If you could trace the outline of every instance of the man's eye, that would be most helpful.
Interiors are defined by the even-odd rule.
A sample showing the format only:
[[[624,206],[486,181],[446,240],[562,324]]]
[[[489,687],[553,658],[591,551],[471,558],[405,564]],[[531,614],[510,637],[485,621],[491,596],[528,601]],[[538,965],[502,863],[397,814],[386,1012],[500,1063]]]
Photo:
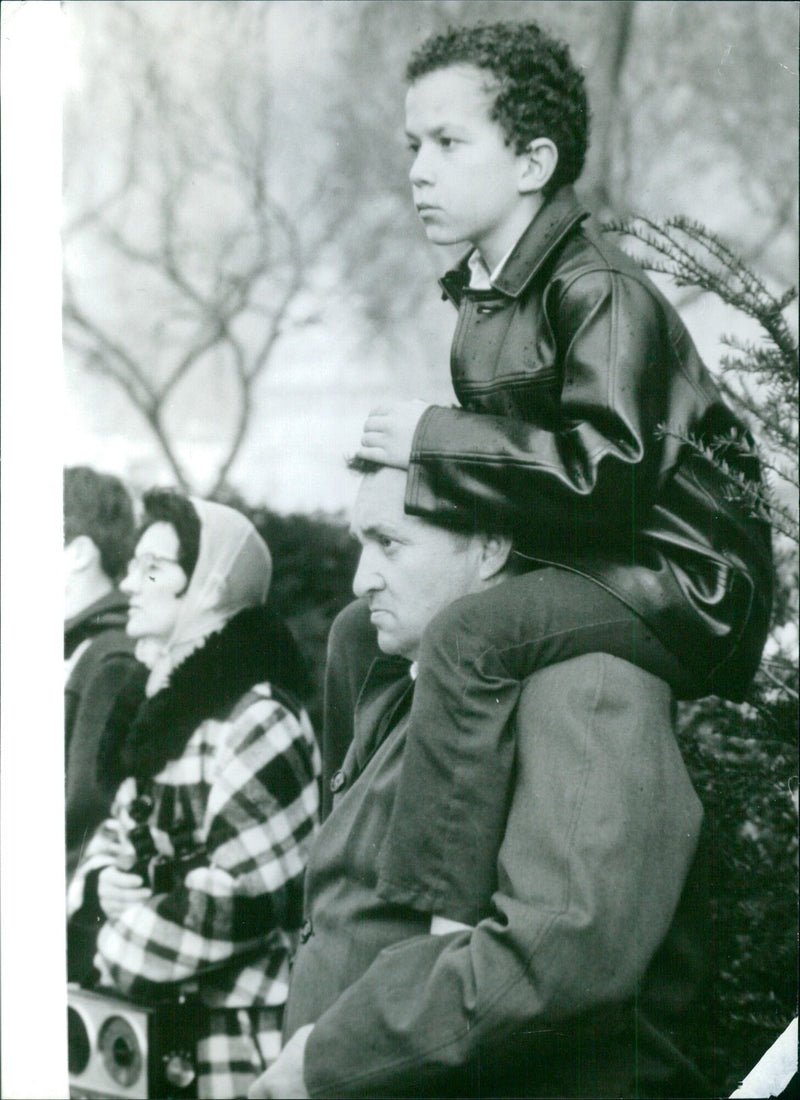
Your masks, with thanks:
[[[442,148],[451,148],[454,144],[454,139],[443,135],[439,139],[439,143]]]
[[[391,549],[395,544],[395,540],[388,536],[379,536],[378,541],[379,545],[384,549]]]
[[[419,150],[419,143],[409,141],[407,144],[407,148],[412,155],[416,155]]]

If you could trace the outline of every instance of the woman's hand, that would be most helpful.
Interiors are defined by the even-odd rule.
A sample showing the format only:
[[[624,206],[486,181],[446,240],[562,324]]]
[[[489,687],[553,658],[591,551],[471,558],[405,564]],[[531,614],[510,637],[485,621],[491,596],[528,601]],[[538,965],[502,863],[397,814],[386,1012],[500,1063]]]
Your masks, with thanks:
[[[102,869],[98,878],[98,898],[101,907],[108,918],[115,919],[128,907],[148,900],[153,893],[150,887],[146,885],[140,875],[120,870],[114,864]]]

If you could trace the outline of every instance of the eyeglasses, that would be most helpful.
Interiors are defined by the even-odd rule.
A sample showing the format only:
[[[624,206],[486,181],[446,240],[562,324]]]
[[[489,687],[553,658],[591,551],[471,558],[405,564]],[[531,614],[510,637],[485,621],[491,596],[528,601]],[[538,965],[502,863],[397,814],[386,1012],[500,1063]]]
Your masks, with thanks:
[[[180,564],[176,559],[151,553],[146,553],[133,557],[128,564],[127,569],[127,576],[137,573],[152,578],[158,571],[160,567],[170,564]]]

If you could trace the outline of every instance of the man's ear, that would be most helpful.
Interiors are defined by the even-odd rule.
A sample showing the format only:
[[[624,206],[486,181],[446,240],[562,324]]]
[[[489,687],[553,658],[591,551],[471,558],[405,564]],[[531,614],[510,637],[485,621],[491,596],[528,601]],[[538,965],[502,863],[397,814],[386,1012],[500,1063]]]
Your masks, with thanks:
[[[89,569],[99,561],[100,554],[96,545],[88,535],[78,535],[69,544],[69,548],[73,572],[79,572]]]
[[[521,194],[539,193],[547,185],[556,169],[558,161],[558,148],[549,138],[537,138],[530,142],[526,150],[521,156],[523,160],[523,169],[519,182],[519,189]]]
[[[497,534],[491,534],[486,536],[483,543],[479,571],[480,579],[486,581],[498,575],[506,566],[512,547],[512,541],[508,536]]]

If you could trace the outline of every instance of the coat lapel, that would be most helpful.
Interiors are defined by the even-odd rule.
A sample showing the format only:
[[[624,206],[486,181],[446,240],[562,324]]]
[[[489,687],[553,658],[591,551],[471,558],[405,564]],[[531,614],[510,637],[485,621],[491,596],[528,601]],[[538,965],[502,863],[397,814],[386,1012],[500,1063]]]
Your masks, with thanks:
[[[404,659],[379,657],[373,662],[357,702],[354,717],[354,737],[343,766],[345,771],[352,774],[361,772],[408,705],[412,696],[413,682],[408,674],[409,663]]]

